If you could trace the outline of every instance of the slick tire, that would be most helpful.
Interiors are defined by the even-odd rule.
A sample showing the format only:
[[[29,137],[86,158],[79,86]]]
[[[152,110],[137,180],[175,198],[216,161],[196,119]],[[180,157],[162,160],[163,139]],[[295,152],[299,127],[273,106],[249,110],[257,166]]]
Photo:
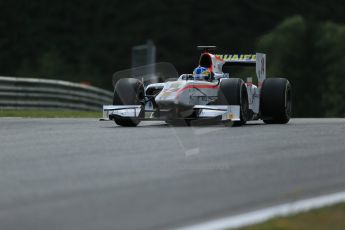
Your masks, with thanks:
[[[249,117],[249,106],[247,90],[246,86],[243,80],[238,78],[233,78],[229,79],[223,79],[220,83],[220,87],[218,93],[217,105],[240,105],[240,121],[236,121],[232,123],[232,126],[239,126],[244,125],[247,121]]]
[[[283,78],[269,78],[264,81],[261,89],[260,100],[260,115],[263,121],[267,124],[284,124],[288,123],[291,117],[292,111],[292,99],[291,84],[287,79]]]
[[[141,81],[138,80],[133,78],[126,78],[118,80],[114,88],[113,103],[113,105],[143,105],[143,103],[145,95],[144,91],[144,87]],[[128,127],[133,127],[137,126],[140,122],[140,118],[129,118],[115,117],[114,120],[117,125]]]

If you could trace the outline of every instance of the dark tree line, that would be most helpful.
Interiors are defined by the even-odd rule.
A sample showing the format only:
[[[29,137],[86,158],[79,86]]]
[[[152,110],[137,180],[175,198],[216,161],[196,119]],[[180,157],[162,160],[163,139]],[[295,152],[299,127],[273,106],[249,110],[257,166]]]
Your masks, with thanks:
[[[344,82],[345,70],[345,25],[340,25],[330,22],[316,22],[305,19],[299,16],[295,16],[286,20],[274,30],[261,38],[258,44],[258,49],[269,54],[270,61],[268,70],[270,76],[287,76],[290,80],[293,86],[294,92],[294,105],[295,113],[299,116],[313,117],[336,116],[345,116],[345,86]]]
[[[113,72],[130,67],[130,51],[132,46],[144,43],[151,38],[157,46],[157,60],[171,62],[176,66],[179,72],[191,72],[197,61],[196,45],[204,44],[217,45],[222,53],[250,53],[254,51],[265,51],[268,56],[270,74],[288,76],[294,85],[296,116],[345,116],[345,105],[342,101],[344,88],[339,80],[344,72],[344,38],[342,25],[345,21],[345,6],[341,0],[323,1],[292,0],[288,1],[260,0],[256,1],[244,0],[211,1],[189,0],[180,1],[172,0],[121,1],[117,0],[82,0],[58,1],[36,0],[32,1],[18,0],[0,0],[0,75],[31,77],[55,78],[79,82],[88,81],[97,86],[111,89],[111,76]]]

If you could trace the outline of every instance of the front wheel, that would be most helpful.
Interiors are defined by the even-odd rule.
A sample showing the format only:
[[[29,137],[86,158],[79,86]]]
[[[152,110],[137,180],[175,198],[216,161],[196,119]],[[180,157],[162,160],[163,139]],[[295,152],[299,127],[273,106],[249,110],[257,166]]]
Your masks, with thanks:
[[[142,105],[145,97],[144,91],[144,87],[141,81],[138,80],[133,78],[123,78],[125,79],[121,79],[116,83],[114,91],[113,101],[113,105]],[[132,127],[133,127],[137,126],[140,122],[140,118],[131,118],[119,117],[115,117],[114,119],[115,123],[121,126]]]
[[[223,79],[220,83],[220,87],[218,93],[217,104],[222,105],[240,105],[240,121],[236,121],[231,124],[234,126],[240,126],[245,124],[249,118],[249,106],[247,89],[243,80],[238,78],[231,78],[229,79]]]

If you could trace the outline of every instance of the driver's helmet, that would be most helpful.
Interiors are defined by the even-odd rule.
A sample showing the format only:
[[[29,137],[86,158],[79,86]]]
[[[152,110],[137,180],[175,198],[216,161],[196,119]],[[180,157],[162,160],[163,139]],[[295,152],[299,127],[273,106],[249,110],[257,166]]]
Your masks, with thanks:
[[[195,80],[204,80],[209,81],[211,78],[211,73],[208,68],[202,67],[198,66],[200,67],[195,68],[193,72],[194,81]]]

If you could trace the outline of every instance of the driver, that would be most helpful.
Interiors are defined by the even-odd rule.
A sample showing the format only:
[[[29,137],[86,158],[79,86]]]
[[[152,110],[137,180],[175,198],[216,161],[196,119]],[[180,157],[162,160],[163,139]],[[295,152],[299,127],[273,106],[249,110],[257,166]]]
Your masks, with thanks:
[[[199,66],[198,67],[194,69],[193,74],[194,80],[196,80],[211,81],[212,79],[212,75],[211,71],[207,68]]]

